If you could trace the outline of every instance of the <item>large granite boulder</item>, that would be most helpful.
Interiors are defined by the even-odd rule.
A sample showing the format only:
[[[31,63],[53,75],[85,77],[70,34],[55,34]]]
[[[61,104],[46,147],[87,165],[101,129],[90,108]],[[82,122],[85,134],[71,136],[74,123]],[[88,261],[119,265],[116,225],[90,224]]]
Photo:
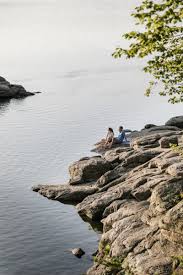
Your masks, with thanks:
[[[160,147],[163,148],[170,148],[171,146],[171,144],[176,145],[178,145],[178,137],[175,135],[173,135],[169,137],[162,137],[159,141]]]
[[[135,151],[135,153],[124,160],[124,167],[128,167],[131,168],[136,167],[144,163],[145,163],[161,153],[161,151],[157,150],[147,150],[145,151],[141,151],[136,153]]]
[[[127,196],[127,193],[121,188],[116,188],[114,189],[110,189],[110,190],[106,192],[96,193],[87,197],[79,204],[76,207],[78,211],[78,212],[81,216],[89,218],[90,220],[97,221],[101,219],[104,211],[106,207],[108,207],[113,201],[118,200]]]
[[[177,117],[173,117],[166,122],[165,125],[168,126],[175,126],[181,129],[183,129],[183,116],[175,116]]]
[[[107,161],[99,156],[100,157],[96,156],[97,157],[93,157],[89,158],[87,157],[80,160],[76,162],[69,166],[70,182],[71,185],[73,185],[81,183],[93,182],[99,179],[103,174],[111,169],[111,164]]]
[[[121,162],[133,153],[133,150],[130,148],[118,147],[117,149],[113,149],[109,150],[106,152],[105,152],[104,156],[103,156],[105,160],[111,163],[119,163]]]
[[[162,231],[165,236],[166,233],[166,237],[171,241],[177,241],[182,243],[183,245],[183,238],[182,234],[183,230],[183,199],[179,199],[179,201],[177,201],[177,204],[167,212],[165,216],[163,216],[159,222],[159,227],[164,230]],[[177,239],[176,237],[177,235]]]
[[[104,232],[107,232],[112,229],[114,223],[115,223],[123,219],[131,216],[136,214],[137,212],[141,214],[142,214],[143,211],[147,210],[149,206],[149,202],[143,201],[144,202],[139,202],[133,199],[129,200],[124,200],[118,200],[113,202],[107,209],[108,209],[112,207],[113,208],[117,201],[117,208],[111,213],[109,212],[108,216],[102,220],[102,221],[104,225],[104,229],[103,227]],[[106,216],[106,212],[105,210],[104,216]]]
[[[157,224],[159,221],[159,215],[163,214],[170,209],[176,205],[180,199],[179,196],[183,191],[183,181],[181,180],[170,179],[159,183],[154,189],[151,196],[150,200],[149,215],[152,219],[152,222],[156,222],[155,221],[154,217],[157,217]],[[148,222],[148,220],[145,221]]]
[[[20,85],[12,84],[9,83],[5,78],[1,77],[0,78],[0,99],[20,98],[30,96],[35,94],[27,91],[26,91],[24,87]]]
[[[144,127],[144,129],[149,129],[157,126],[158,125],[152,124],[146,124]]]

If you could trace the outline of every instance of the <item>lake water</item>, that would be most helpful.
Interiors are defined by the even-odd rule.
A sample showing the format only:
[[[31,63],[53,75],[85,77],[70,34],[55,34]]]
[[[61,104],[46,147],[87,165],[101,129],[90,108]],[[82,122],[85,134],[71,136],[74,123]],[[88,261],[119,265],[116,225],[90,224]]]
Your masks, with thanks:
[[[68,165],[73,161],[81,157],[89,155],[93,144],[104,135],[107,127],[111,126],[116,130],[118,126],[122,124],[127,128],[136,129],[142,128],[145,123],[155,123],[162,124],[171,116],[181,114],[182,105],[169,105],[166,100],[155,96],[147,100],[143,95],[148,77],[141,72],[141,64],[136,62],[116,61],[111,58],[111,54],[115,46],[119,46],[121,33],[128,30],[133,25],[128,13],[138,1],[129,4],[130,1],[94,0],[24,1],[0,1],[0,32],[1,36],[0,57],[0,74],[12,82],[21,83],[30,91],[41,91],[41,94],[21,100],[12,100],[8,102],[0,102],[0,191],[0,275],[7,275],[76,275],[83,274],[92,263],[91,255],[97,248],[99,237],[77,214],[74,207],[47,200],[30,190],[33,185],[45,183],[52,184],[65,182],[68,178]],[[75,258],[68,249],[81,247],[86,251],[86,255],[81,259]]]

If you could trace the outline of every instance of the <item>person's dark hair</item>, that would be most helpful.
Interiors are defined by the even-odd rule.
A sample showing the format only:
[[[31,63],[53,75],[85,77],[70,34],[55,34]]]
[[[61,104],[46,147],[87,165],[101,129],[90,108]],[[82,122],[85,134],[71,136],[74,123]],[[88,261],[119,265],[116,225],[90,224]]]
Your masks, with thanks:
[[[123,130],[123,126],[120,126],[119,129]]]
[[[113,133],[114,133],[113,129],[109,127],[108,130],[109,131]]]

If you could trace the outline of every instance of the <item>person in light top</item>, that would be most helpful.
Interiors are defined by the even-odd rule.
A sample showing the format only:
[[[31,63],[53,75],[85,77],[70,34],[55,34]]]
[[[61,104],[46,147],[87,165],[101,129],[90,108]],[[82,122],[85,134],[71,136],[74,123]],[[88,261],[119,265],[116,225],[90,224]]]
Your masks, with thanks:
[[[114,133],[113,129],[109,127],[108,130],[108,131],[105,141],[106,139],[104,146],[105,147],[111,147],[114,141]]]
[[[95,144],[97,147],[101,147],[106,148],[108,147],[109,148],[111,147],[114,141],[114,132],[112,128],[110,127],[109,126],[106,137],[99,142]]]

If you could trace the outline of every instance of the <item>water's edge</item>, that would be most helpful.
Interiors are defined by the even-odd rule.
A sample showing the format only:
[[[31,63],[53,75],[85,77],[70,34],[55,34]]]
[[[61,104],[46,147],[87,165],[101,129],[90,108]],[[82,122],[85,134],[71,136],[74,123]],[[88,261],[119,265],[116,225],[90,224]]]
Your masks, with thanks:
[[[176,203],[174,198],[175,192],[180,195],[183,190],[183,186],[180,175],[183,164],[182,158],[178,151],[172,151],[171,144],[183,146],[183,131],[179,128],[180,122],[176,125],[175,121],[180,119],[176,118],[169,121],[166,125],[158,126],[151,124],[146,125],[144,129],[139,132],[135,132],[131,134],[131,146],[118,146],[112,149],[106,151],[104,155],[84,158],[70,165],[69,169],[70,175],[70,179],[68,183],[64,185],[40,185],[32,187],[34,191],[52,200],[57,200],[63,203],[68,203],[72,201],[76,204],[76,208],[81,218],[91,224],[93,230],[102,232],[101,238],[98,249],[94,256],[95,261],[93,266],[87,272],[88,275],[114,274],[121,274],[120,272],[143,275],[151,275],[153,270],[154,273],[165,270],[169,270],[167,274],[171,275],[174,269],[175,273],[174,258],[183,254],[183,246],[181,243],[178,249],[175,243],[180,237],[176,233],[175,227],[181,235],[179,228],[180,223],[179,214],[183,202],[180,198]],[[143,261],[140,265],[137,260],[139,256],[143,258],[144,250],[151,251],[152,254],[148,261]],[[155,250],[151,247],[147,248],[147,244],[152,242],[152,238],[159,246]],[[174,221],[171,220],[171,211],[174,211]],[[172,198],[167,197],[167,192],[171,192]],[[163,215],[158,214],[161,208],[166,210],[162,211]],[[170,230],[168,237],[163,231]],[[181,125],[183,130],[183,116],[181,117]],[[168,223],[168,228],[164,227],[164,222]],[[163,222],[164,216],[168,218]],[[167,203],[167,208],[163,205]],[[162,225],[158,222],[162,220]],[[178,268],[181,268],[181,262]],[[164,256],[161,254],[163,250]],[[178,163],[178,166],[173,164]],[[167,252],[167,245],[169,249]]]

